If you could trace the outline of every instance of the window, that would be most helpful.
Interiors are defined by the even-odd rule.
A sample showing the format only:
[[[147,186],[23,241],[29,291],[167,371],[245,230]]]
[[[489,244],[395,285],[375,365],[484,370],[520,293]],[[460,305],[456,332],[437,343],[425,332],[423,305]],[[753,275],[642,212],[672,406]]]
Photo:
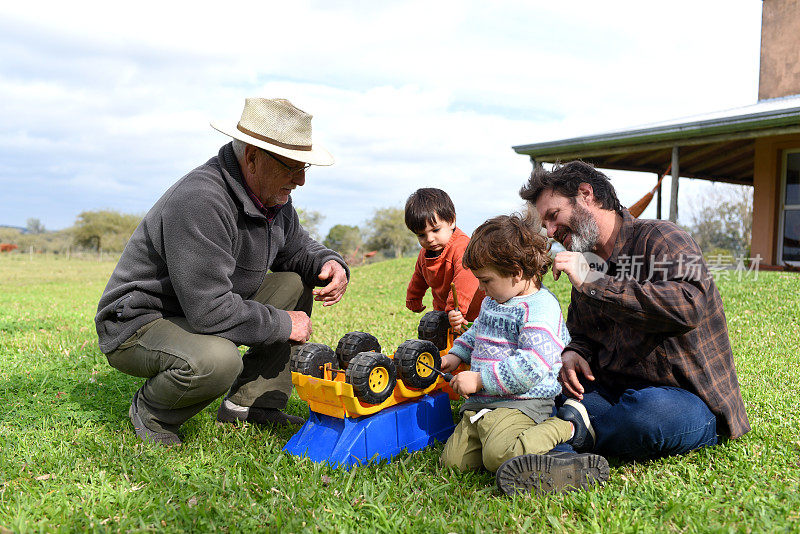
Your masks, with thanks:
[[[781,204],[778,251],[778,263],[800,266],[800,150],[784,151],[783,168],[781,183]]]

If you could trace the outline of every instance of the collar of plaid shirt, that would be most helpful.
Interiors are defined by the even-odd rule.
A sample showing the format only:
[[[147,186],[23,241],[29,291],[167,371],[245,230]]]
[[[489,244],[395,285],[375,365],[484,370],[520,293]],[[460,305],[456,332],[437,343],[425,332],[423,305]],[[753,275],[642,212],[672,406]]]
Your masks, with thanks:
[[[246,192],[258,210],[266,217],[269,222],[271,222],[285,204],[282,204],[270,207],[265,206],[258,198],[248,185],[245,179],[241,180]]]
[[[613,251],[607,261],[616,264],[619,256],[623,249],[630,249],[630,245],[628,243],[634,235],[634,219],[627,209],[623,209],[621,213],[622,221],[618,235],[617,235]]]

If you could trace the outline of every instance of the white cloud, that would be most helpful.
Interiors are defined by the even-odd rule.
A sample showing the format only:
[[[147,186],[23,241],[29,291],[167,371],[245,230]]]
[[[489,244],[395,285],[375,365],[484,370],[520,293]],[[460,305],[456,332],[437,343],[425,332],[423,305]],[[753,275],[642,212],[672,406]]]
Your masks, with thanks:
[[[24,225],[26,218],[37,217],[49,228],[68,227],[81,210],[111,207],[128,212],[144,212],[172,182],[216,153],[227,138],[208,127],[209,119],[238,118],[245,95],[285,96],[314,115],[314,136],[334,153],[336,165],[311,171],[307,186],[295,193],[295,202],[326,215],[323,230],[336,223],[360,224],[378,207],[401,204],[414,188],[433,185],[449,190],[456,204],[460,224],[469,231],[491,215],[519,208],[517,191],[529,172],[529,163],[510,146],[592,133],[754,102],[757,88],[760,4],[756,2],[590,2],[551,3],[454,1],[414,2],[238,2],[228,6],[199,2],[138,2],[134,4],[31,2],[4,4],[0,9],[0,112],[4,118],[0,128],[0,224]],[[650,175],[611,172],[625,204],[639,199],[656,179]],[[682,186],[681,195],[692,194],[694,186]]]

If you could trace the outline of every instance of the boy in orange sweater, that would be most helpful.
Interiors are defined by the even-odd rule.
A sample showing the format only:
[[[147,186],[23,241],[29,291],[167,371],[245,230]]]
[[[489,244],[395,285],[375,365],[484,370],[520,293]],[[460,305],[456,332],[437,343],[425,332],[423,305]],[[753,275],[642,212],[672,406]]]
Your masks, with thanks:
[[[438,188],[420,188],[408,198],[405,208],[405,222],[408,228],[416,234],[422,249],[419,254],[414,273],[407,288],[406,307],[414,312],[421,312],[426,307],[421,303],[427,289],[431,289],[434,310],[447,311],[451,327],[458,331],[465,329],[468,322],[474,320],[478,315],[484,295],[478,288],[478,281],[469,269],[462,267],[462,258],[470,237],[456,227],[455,208],[448,194]],[[450,284],[455,283],[460,311],[456,311]]]

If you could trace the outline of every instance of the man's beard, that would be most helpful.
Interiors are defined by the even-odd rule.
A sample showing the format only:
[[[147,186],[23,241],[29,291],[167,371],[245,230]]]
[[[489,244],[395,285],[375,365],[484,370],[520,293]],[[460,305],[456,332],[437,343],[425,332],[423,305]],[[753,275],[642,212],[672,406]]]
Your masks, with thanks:
[[[573,209],[573,213],[569,221],[569,225],[572,229],[569,249],[574,252],[589,252],[594,250],[599,240],[599,231],[597,223],[591,213],[576,202]]]

